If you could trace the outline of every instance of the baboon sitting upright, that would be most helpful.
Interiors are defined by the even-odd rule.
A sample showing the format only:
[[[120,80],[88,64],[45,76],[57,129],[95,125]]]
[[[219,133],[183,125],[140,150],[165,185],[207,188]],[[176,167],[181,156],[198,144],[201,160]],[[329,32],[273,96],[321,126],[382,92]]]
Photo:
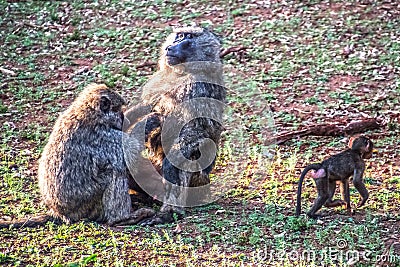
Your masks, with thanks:
[[[205,29],[197,27],[185,27],[175,29],[162,46],[159,62],[159,70],[144,87],[142,95],[142,103],[126,112],[125,115],[128,120],[136,123],[128,131],[132,133],[134,129],[139,127],[144,138],[137,137],[144,140],[149,152],[149,158],[155,167],[167,182],[165,184],[165,194],[162,200],[164,202],[159,214],[143,223],[147,224],[162,223],[171,220],[171,211],[183,212],[182,207],[196,205],[201,198],[206,198],[207,190],[189,190],[194,187],[203,187],[210,183],[209,175],[215,163],[216,151],[223,128],[222,124],[223,106],[226,96],[226,89],[224,88],[222,64],[219,56],[221,45],[220,40],[212,33]],[[146,178],[138,182],[142,185],[146,183]],[[146,114],[138,120],[137,116],[142,113]]]
[[[137,222],[142,216],[147,217],[152,215],[150,209],[142,209],[132,213],[131,208],[131,203],[128,191],[128,171],[124,159],[122,140],[124,134],[122,130],[123,117],[122,106],[126,103],[121,96],[104,85],[92,84],[85,88],[79,96],[72,104],[58,119],[49,138],[48,142],[39,161],[38,176],[40,192],[44,203],[50,211],[50,216],[41,216],[28,220],[16,222],[1,222],[0,227],[8,227],[11,223],[14,227],[43,225],[47,220],[62,221],[68,223],[75,222],[82,219],[86,219],[111,225],[118,224],[128,224]],[[131,137],[129,141],[131,163],[135,161],[140,155],[141,145]]]

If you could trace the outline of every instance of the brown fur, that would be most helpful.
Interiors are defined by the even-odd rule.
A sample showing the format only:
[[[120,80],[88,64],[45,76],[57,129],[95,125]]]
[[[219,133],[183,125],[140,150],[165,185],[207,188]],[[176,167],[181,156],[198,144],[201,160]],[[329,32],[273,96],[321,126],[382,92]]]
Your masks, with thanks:
[[[297,197],[296,216],[300,215],[301,209],[301,193],[303,180],[308,171],[313,170],[317,171],[312,176],[318,191],[318,195],[313,206],[306,214],[313,219],[317,217],[316,212],[324,205],[327,207],[335,207],[345,205],[348,211],[351,211],[350,201],[349,178],[353,175],[353,184],[362,197],[357,207],[363,206],[367,200],[369,196],[368,192],[363,181],[363,175],[365,168],[364,159],[371,158],[373,151],[373,144],[371,140],[363,136],[358,136],[349,140],[348,149],[338,154],[334,155],[320,163],[308,165],[303,171],[300,178],[298,186]],[[333,200],[336,187],[336,183],[340,183],[340,189],[342,196],[342,200]]]
[[[41,225],[52,218],[61,220],[66,223],[70,223],[85,219],[112,225],[134,223],[142,218],[152,215],[152,210],[142,210],[132,213],[130,198],[128,192],[128,172],[125,164],[122,143],[123,138],[122,125],[123,119],[122,106],[126,103],[120,95],[103,85],[92,84],[85,88],[79,96],[65,112],[61,114],[56,122],[47,144],[39,161],[38,176],[40,192],[44,203],[49,210],[50,216],[46,216],[41,220],[26,220],[31,223],[11,222],[7,223],[16,227]],[[131,138],[127,141],[131,151],[129,155],[131,164],[135,161],[140,153],[141,146],[135,139]],[[8,227],[3,222],[2,227]]]

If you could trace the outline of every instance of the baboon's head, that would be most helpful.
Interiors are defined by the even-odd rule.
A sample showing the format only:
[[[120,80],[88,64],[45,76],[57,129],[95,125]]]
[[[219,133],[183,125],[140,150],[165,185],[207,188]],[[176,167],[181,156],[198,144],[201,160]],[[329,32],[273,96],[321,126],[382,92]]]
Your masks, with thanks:
[[[220,63],[220,59],[219,55],[221,47],[221,43],[218,37],[206,29],[198,27],[182,27],[174,29],[174,32],[168,36],[161,49],[161,54],[159,62],[160,69],[163,70],[169,67],[173,67],[180,64],[194,62],[205,62]]]
[[[374,146],[371,140],[368,138],[364,136],[356,136],[358,137],[354,137],[350,138],[348,146],[353,150],[359,152],[362,156],[362,158],[367,159],[371,158],[373,153],[374,147]]]
[[[104,125],[121,131],[123,122],[123,112],[122,108],[126,103],[124,99],[116,92],[106,87],[106,85],[100,84],[91,84],[85,88],[74,103],[74,108],[77,117],[81,116],[89,125]]]

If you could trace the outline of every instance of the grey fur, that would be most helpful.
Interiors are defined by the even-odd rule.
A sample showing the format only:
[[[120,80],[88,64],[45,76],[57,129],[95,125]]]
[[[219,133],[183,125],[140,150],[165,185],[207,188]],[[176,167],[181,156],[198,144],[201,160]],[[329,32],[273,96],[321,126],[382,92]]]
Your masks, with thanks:
[[[219,56],[221,45],[220,40],[212,33],[207,30],[196,27],[176,28],[162,46],[159,62],[159,70],[144,87],[142,95],[142,103],[129,110],[125,114],[129,121],[137,123],[128,130],[132,135],[135,126],[140,125],[146,132],[144,140],[150,153],[149,158],[161,175],[173,185],[196,187],[210,184],[209,174],[215,162],[208,166],[199,166],[200,170],[189,171],[185,167],[188,163],[170,163],[165,155],[183,154],[183,161],[195,160],[200,151],[207,151],[210,140],[218,147],[221,132],[223,131],[222,120],[223,107],[218,103],[225,103],[226,89],[224,88],[222,66]],[[180,207],[171,208],[171,204],[187,206],[191,204],[182,188],[166,183],[164,202],[159,215],[147,221],[148,224],[164,222],[170,217],[164,215],[173,210],[181,212]],[[175,45],[178,33],[192,34],[193,38],[189,40],[194,51],[185,56],[185,61],[175,66],[168,63],[167,48]],[[143,110],[148,107],[147,114],[138,119],[131,114],[139,114],[138,110]],[[207,103],[199,101],[185,107],[187,101],[203,99],[212,99]],[[178,126],[182,126],[180,133],[174,135]],[[161,134],[166,142],[161,143]],[[144,128],[143,124],[146,120],[148,121]],[[199,114],[206,117],[198,118]],[[211,160],[215,161],[214,154]]]

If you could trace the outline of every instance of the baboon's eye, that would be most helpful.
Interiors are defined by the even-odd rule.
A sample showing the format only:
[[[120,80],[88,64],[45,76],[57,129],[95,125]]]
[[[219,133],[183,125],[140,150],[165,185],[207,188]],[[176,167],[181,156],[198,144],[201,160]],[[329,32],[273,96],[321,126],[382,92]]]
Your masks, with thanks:
[[[184,39],[185,38],[185,34],[183,33],[177,33],[176,38],[175,40],[178,41],[180,41]]]

